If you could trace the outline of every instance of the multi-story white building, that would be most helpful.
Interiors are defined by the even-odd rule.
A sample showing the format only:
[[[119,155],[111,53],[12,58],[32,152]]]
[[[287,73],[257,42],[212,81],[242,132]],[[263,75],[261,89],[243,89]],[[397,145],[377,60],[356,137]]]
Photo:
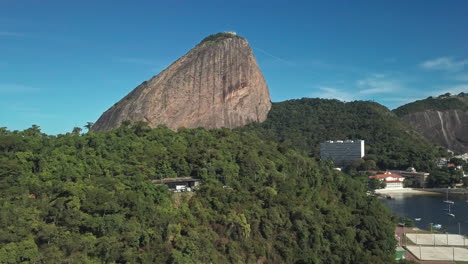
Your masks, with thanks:
[[[350,140],[342,141],[344,140],[330,141],[332,140],[320,143],[320,155],[322,160],[326,160],[329,159],[333,160],[335,165],[340,166],[347,165],[356,160],[364,157],[365,153],[365,147],[364,140]]]

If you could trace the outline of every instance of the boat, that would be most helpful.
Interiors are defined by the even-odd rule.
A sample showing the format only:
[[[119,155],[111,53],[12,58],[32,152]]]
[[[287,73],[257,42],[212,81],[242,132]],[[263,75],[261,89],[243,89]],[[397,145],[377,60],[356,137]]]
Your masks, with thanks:
[[[446,200],[442,201],[445,203],[452,204],[454,204],[454,201],[449,200],[448,197],[448,187],[447,189],[446,196]]]
[[[442,225],[440,224],[435,224],[434,223],[433,228],[437,229],[441,229],[442,227]]]
[[[454,217],[456,216],[452,213],[451,212],[450,204],[448,204],[448,211],[447,215],[453,217]]]
[[[413,220],[417,221],[421,221],[421,218],[416,218]]]

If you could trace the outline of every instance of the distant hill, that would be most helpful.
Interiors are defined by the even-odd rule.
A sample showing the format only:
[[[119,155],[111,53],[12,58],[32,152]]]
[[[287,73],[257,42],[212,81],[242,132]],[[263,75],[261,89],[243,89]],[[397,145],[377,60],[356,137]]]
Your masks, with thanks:
[[[405,169],[410,166],[414,166],[419,170],[426,170],[433,166],[433,161],[438,155],[437,148],[422,136],[403,122],[392,112],[378,103],[362,101],[356,101],[347,103],[336,100],[303,98],[296,100],[291,100],[278,103],[274,103],[266,121],[261,124],[253,124],[244,129],[254,129],[264,137],[280,142],[283,147],[287,148],[292,147],[314,157],[319,158],[319,143],[325,140],[350,139],[364,139],[366,143],[366,159],[375,161],[378,167],[382,169],[393,168]]]
[[[394,113],[416,130],[420,132],[430,140],[449,149],[458,153],[464,153],[468,152],[468,93],[461,93],[457,95],[451,95],[448,93],[437,97],[430,97],[423,100],[419,100],[402,106],[394,110]]]

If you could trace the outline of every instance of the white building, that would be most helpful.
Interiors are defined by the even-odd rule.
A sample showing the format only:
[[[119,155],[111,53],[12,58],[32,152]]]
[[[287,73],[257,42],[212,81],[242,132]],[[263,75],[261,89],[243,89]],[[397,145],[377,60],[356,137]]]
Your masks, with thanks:
[[[377,179],[386,183],[386,185],[385,189],[399,189],[403,188],[403,182],[405,178],[399,175],[393,174],[389,173],[391,172],[386,172],[385,174],[381,174],[370,176],[368,177]]]
[[[465,161],[468,161],[468,153],[464,153],[466,154],[463,154],[455,156],[455,158],[457,158],[461,159]]]
[[[334,161],[335,165],[348,165],[353,161],[364,157],[365,153],[365,147],[364,140],[351,140],[341,141],[343,140],[331,141],[332,140],[320,143],[320,155],[322,160],[330,159]]]
[[[439,158],[439,160],[437,162],[437,167],[439,168],[446,167],[448,163],[448,159],[446,158]]]

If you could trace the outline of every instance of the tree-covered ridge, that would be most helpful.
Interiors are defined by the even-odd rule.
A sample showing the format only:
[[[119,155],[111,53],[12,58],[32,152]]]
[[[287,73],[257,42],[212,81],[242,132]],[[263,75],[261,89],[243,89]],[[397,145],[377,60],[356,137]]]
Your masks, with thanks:
[[[221,32],[219,33],[213,34],[206,37],[201,41],[199,45],[204,43],[211,42],[216,43],[229,38],[243,38],[235,34],[228,32]]]
[[[122,127],[110,132],[80,134],[79,128],[65,135],[49,136],[41,133],[37,126],[23,131],[10,131],[0,128],[0,263],[392,263],[395,243],[389,211],[373,197],[366,196],[363,185],[326,164],[320,164],[291,150],[287,150],[272,142],[264,142],[255,133],[224,130],[183,129],[177,133],[165,128],[149,129],[143,122],[131,127]],[[195,193],[175,194],[168,192],[165,186],[154,186],[151,179],[175,176],[191,176],[204,180],[201,189]]]
[[[252,125],[244,129],[257,131],[263,137],[277,141],[281,147],[296,149],[312,157],[319,158],[319,143],[326,140],[351,139],[365,139],[366,148],[366,159],[375,161],[379,169],[405,169],[412,165],[419,170],[426,170],[433,166],[435,158],[439,155],[437,150],[433,145],[404,123],[394,114],[385,107],[374,102],[356,101],[347,103],[336,100],[303,98],[304,99],[290,100],[273,104],[268,117],[264,123]]]
[[[453,96],[448,93],[447,94],[441,95],[435,98],[433,97],[429,97],[425,99],[416,101],[399,107],[392,111],[400,117],[413,113],[420,112],[427,110],[435,110],[440,111],[453,110],[457,110],[468,111],[468,94],[463,93]]]

